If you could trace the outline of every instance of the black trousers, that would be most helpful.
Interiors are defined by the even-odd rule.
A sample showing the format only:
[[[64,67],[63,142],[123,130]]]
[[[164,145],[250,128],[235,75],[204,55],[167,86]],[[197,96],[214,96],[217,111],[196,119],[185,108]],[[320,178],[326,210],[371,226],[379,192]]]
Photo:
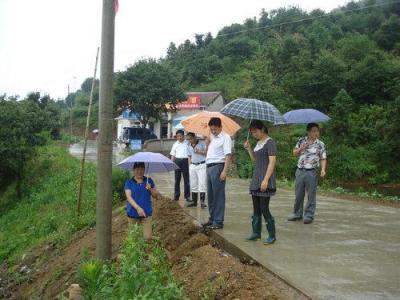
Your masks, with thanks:
[[[180,184],[182,175],[183,175],[184,185],[184,195],[185,199],[189,199],[190,197],[190,189],[189,172],[189,168],[188,159],[181,159],[177,158],[176,157],[175,162],[179,167],[181,169],[175,170],[175,187],[174,198],[175,200],[179,199],[180,195]]]
[[[273,218],[269,209],[269,207],[270,197],[266,197],[256,196],[252,195],[253,205],[253,215],[261,217],[261,215],[263,215],[265,220],[266,221]]]

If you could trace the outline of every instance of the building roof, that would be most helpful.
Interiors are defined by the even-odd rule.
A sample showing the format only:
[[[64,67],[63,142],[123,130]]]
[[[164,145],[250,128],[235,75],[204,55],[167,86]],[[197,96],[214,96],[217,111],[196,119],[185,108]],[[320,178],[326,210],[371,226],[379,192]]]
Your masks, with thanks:
[[[125,109],[119,117],[115,118],[117,120],[123,119],[134,120],[140,121],[140,115],[134,112],[129,109]]]
[[[208,106],[212,104],[221,94],[221,92],[217,91],[213,92],[186,92],[186,95],[189,96],[199,96],[200,98],[201,106]]]

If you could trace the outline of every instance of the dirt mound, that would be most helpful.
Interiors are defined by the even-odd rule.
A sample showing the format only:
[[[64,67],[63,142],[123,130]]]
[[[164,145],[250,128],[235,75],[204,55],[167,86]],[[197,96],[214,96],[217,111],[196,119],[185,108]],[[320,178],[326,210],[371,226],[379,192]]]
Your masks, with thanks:
[[[203,232],[197,223],[176,202],[166,197],[154,202],[155,235],[159,236],[168,253],[175,278],[183,283],[186,294],[192,299],[292,299],[301,300],[306,298],[287,284],[259,266],[245,264],[216,246],[216,242]],[[8,284],[8,289],[3,289],[3,285],[0,285],[0,298],[15,299],[53,299],[68,288],[71,284],[76,282],[76,273],[82,259],[93,257],[95,248],[95,229],[93,228],[80,233],[69,246],[63,249],[55,249],[53,245],[47,245],[34,251],[23,263],[29,271],[21,284],[11,281],[7,282],[7,268],[0,268],[1,283]],[[112,251],[113,259],[117,256],[121,243],[126,237],[128,226],[125,211],[113,213],[113,245]]]
[[[243,264],[237,258],[214,246],[216,243],[201,231],[192,218],[173,200],[166,198],[155,202],[154,215],[157,233],[161,238],[170,255],[174,277],[183,283],[186,294],[192,299],[297,299],[308,299],[294,289],[259,266]]]
[[[165,247],[169,251],[174,251],[191,236],[198,233],[198,229],[195,225],[192,218],[186,214],[184,212],[181,208],[178,203],[168,198],[163,198],[156,201],[154,201],[154,218],[156,225],[156,231],[161,238]]]
[[[15,295],[17,299],[52,299],[67,289],[71,283],[76,282],[75,277],[79,264],[84,257],[93,257],[95,249],[95,229],[93,228],[81,233],[67,248],[61,250],[53,249],[48,245],[41,249],[34,250],[35,260],[27,266],[32,271],[28,279],[21,285],[17,287],[17,291]],[[118,253],[121,243],[125,239],[128,228],[128,223],[125,214],[121,212],[113,214],[112,241],[112,255],[114,259]]]

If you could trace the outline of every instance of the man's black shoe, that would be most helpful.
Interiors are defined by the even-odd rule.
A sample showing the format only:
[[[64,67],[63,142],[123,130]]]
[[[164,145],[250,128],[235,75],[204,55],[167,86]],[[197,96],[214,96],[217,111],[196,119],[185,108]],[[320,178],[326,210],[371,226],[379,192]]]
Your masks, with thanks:
[[[224,228],[223,227],[223,225],[215,224],[213,224],[207,227],[207,228],[212,230],[216,230]]]
[[[208,221],[200,224],[204,227],[207,227],[212,225],[213,224],[210,220]]]
[[[289,221],[301,221],[302,219],[302,217],[301,217],[294,216],[287,219]]]
[[[308,218],[304,219],[304,224],[310,224],[314,221],[311,219]]]

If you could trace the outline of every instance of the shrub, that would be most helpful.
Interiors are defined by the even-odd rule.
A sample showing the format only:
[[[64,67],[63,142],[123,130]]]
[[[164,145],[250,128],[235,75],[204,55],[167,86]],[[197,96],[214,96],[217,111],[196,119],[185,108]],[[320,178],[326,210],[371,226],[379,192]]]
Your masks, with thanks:
[[[135,225],[130,232],[121,249],[119,265],[115,264],[103,264],[98,261],[89,261],[82,264],[79,271],[79,282],[83,289],[83,295],[84,299],[158,299],[162,300],[177,299],[187,299],[184,295],[183,288],[176,282],[172,276],[168,262],[166,253],[158,242],[146,242],[143,238],[142,230],[139,226]]]

